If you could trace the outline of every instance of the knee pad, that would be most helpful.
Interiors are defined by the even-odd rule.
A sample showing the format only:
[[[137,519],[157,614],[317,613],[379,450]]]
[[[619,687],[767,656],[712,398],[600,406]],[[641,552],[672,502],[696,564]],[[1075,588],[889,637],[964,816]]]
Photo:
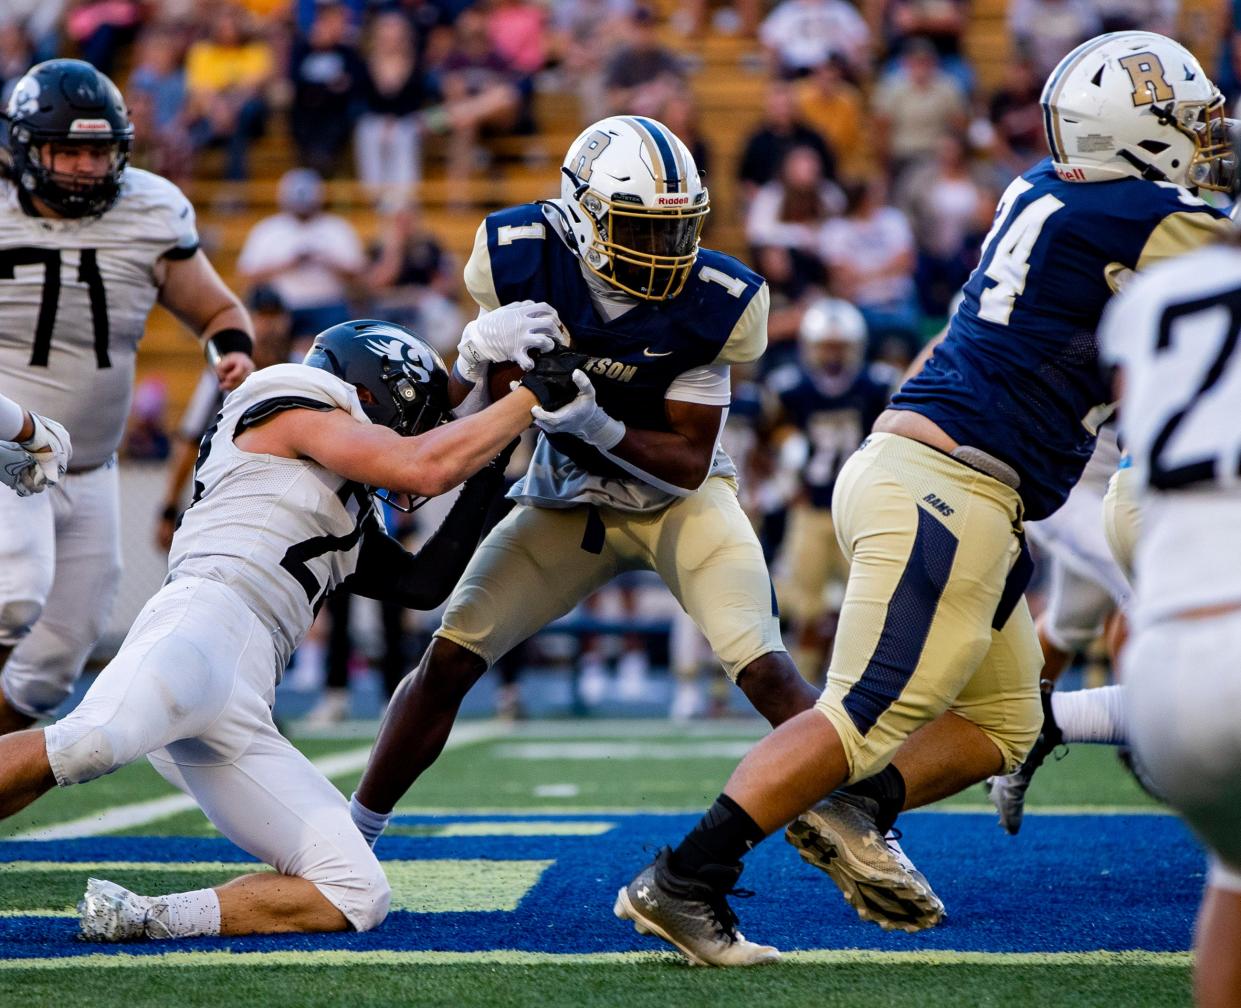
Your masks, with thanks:
[[[41,615],[43,610],[42,601],[19,599],[0,604],[0,647],[11,647],[27,635]]]
[[[987,725],[977,725],[1000,751],[1003,761],[1002,774],[1013,773],[1021,766],[1041,732],[1043,719],[1041,703],[1037,694],[1023,702],[1022,714],[999,730]]]
[[[31,717],[40,718],[51,715],[71,694],[78,675],[78,669],[66,664],[54,664],[46,668],[34,668],[11,661],[3,671],[3,690],[5,697],[13,708]]]

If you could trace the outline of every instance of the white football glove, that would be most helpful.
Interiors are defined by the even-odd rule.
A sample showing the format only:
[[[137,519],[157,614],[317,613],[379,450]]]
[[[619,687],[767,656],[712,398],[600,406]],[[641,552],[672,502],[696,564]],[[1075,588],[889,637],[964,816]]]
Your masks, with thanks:
[[[0,483],[13,489],[19,497],[24,497],[40,492],[49,485],[36,459],[29,452],[12,442],[0,442]]]
[[[595,447],[605,450],[610,449],[622,440],[626,432],[625,425],[608,414],[597,404],[595,391],[588,377],[580,370],[575,370],[571,376],[580,393],[574,400],[559,410],[550,412],[536,405],[530,410],[537,426],[545,432],[572,435]]]
[[[66,429],[56,421],[31,412],[34,430],[30,438],[20,444],[34,459],[48,484],[55,484],[65,474],[72,451],[70,437]]]
[[[568,345],[568,334],[558,317],[556,310],[544,302],[521,301],[503,306],[469,322],[465,327],[458,348],[457,370],[465,381],[476,382],[485,377],[488,364],[513,360],[525,370],[532,369],[534,362],[530,352],[551,350],[557,343]]]

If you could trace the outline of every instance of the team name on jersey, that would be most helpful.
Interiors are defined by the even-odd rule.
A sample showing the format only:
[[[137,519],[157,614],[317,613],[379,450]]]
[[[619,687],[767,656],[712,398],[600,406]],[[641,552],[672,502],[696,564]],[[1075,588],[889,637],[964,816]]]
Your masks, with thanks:
[[[923,501],[927,503],[934,509],[945,516],[950,516],[954,514],[955,509],[933,493],[929,493],[923,497]]]
[[[637,373],[637,366],[625,364],[608,357],[593,357],[588,359],[583,368],[584,372],[600,375],[616,381],[626,383],[631,381]]]

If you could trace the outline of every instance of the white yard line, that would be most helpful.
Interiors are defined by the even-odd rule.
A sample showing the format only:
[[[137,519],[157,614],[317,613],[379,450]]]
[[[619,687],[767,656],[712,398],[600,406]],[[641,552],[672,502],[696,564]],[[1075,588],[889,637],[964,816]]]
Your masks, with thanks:
[[[16,840],[60,840],[102,835],[149,824],[198,807],[189,795],[177,794],[162,798],[117,806],[77,819],[31,830],[12,838]],[[358,771],[366,765],[371,746],[364,746],[319,758],[312,762],[326,777],[330,778]],[[455,748],[507,734],[507,726],[492,722],[460,724],[454,729],[445,748]]]
[[[592,965],[608,963],[640,965],[673,961],[675,955],[670,951],[614,952],[577,954],[495,950],[471,952],[435,951],[386,951],[310,950],[270,952],[180,951],[157,954],[97,953],[79,956],[0,959],[0,970],[33,970],[121,968],[149,969],[156,966],[240,968],[247,965],[264,966],[276,965],[333,967],[377,965],[425,965],[484,964],[507,965]],[[835,965],[861,963],[896,965],[942,965],[965,964],[996,966],[1060,966],[1151,965],[1185,967],[1193,962],[1190,952],[1110,951],[1078,952],[1030,952],[894,951],[827,949],[787,952],[783,957],[786,962]]]

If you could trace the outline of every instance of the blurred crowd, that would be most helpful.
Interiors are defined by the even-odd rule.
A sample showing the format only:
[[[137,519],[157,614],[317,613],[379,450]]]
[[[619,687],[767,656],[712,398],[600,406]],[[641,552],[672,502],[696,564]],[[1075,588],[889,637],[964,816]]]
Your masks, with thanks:
[[[952,299],[976,263],[999,195],[1010,179],[1046,155],[1039,96],[1048,71],[1077,43],[1108,29],[1143,28],[1176,35],[1183,19],[1178,0],[1007,0],[1002,80],[987,89],[970,57],[971,0],[697,0],[655,7],[629,0],[0,0],[0,98],[32,63],[57,55],[78,55],[117,77],[137,126],[134,162],[186,185],[204,177],[237,185],[238,207],[218,199],[200,212],[225,214],[244,205],[247,179],[274,183],[276,212],[253,223],[232,271],[255,309],[277,318],[283,355],[297,354],[317,331],[350,317],[369,313],[414,327],[449,356],[464,323],[460,264],[417,205],[420,181],[487,180],[513,156],[544,173],[553,192],[560,149],[538,146],[540,95],[573,108],[576,126],[619,112],[656,116],[687,142],[716,196],[704,243],[729,228],[726,250],[742,255],[768,279],[772,291],[771,348],[753,372],[738,373],[727,439],[744,472],[743,497],[773,562],[782,600],[794,597],[794,645],[817,677],[830,644],[835,575],[806,580],[796,569],[798,508],[823,506],[837,467],[863,434],[856,416],[830,424],[792,409],[799,380],[851,396],[858,382],[891,383],[948,316]],[[587,707],[615,686],[629,698],[641,695],[653,635],[640,577],[577,616]],[[761,117],[704,122],[694,86],[704,72],[704,36],[734,36],[738,87],[762,96]],[[166,436],[160,419],[167,397],[156,382],[137,396],[129,448],[134,456],[185,460],[198,434],[193,421]],[[1241,91],[1241,3],[1220,6],[1214,79],[1232,102]],[[368,244],[351,217],[331,211],[324,180],[353,180],[380,220]],[[678,626],[667,661],[689,682],[709,658],[691,626]],[[257,163],[255,143],[267,134],[287,138],[278,169]],[[339,687],[350,654],[346,631],[324,644]],[[483,210],[450,189],[447,207],[480,219]],[[679,710],[688,717],[704,703],[682,690]],[[602,645],[595,627],[629,626]],[[727,138],[728,162],[712,149]],[[385,623],[388,651],[400,643]]]

